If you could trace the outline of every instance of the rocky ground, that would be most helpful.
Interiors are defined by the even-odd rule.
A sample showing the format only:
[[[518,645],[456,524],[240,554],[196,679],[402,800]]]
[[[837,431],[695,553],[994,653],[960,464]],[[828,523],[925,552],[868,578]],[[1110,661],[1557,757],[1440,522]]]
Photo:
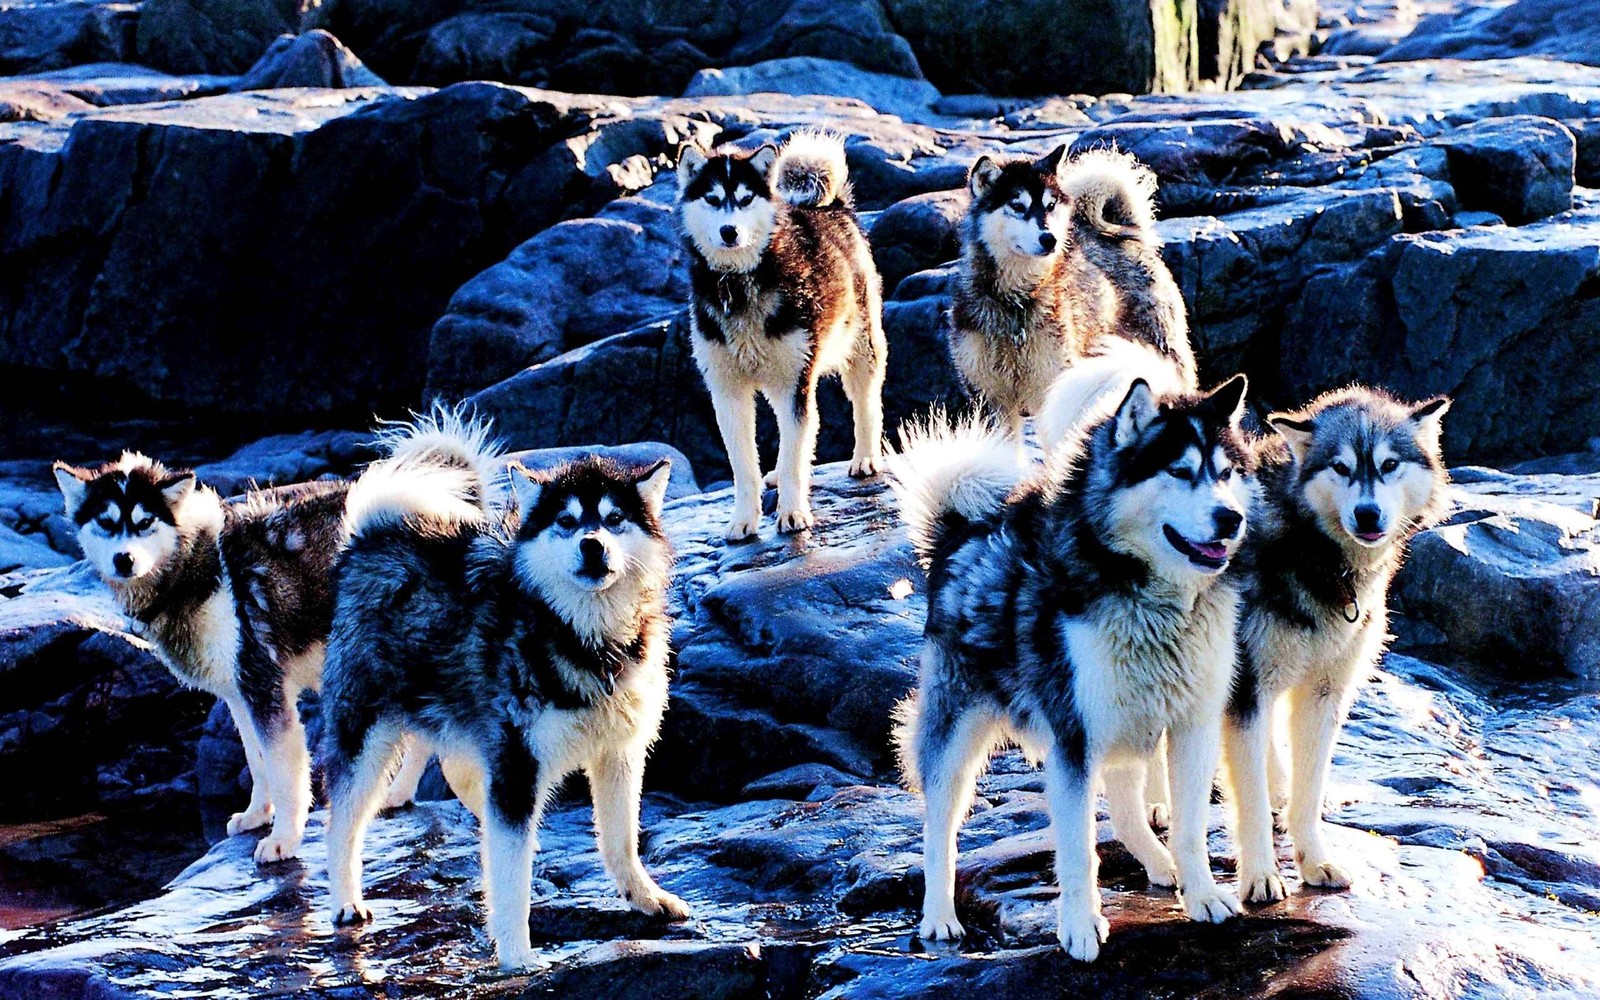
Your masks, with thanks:
[[[663,996],[1025,995],[1045,987],[1113,996],[1576,997],[1600,993],[1600,763],[1600,532],[1600,6],[1591,1],[1325,3],[1315,31],[1291,2],[1245,33],[1251,3],[1231,3],[1192,67],[1156,40],[1127,75],[1242,84],[1243,90],[1024,97],[1088,78],[1017,40],[1039,35],[1036,6],[1015,3],[978,45],[1009,46],[1010,64],[953,47],[939,3],[792,4],[770,25],[730,0],[694,29],[636,23],[623,1],[598,5],[607,27],[580,33],[562,4],[329,2],[304,17],[281,2],[26,0],[1,9],[0,128],[0,368],[11,387],[0,425],[0,760],[0,970],[0,997],[298,993],[323,996],[518,995],[634,984]],[[1166,258],[1187,298],[1204,379],[1247,370],[1260,407],[1288,406],[1351,379],[1455,398],[1444,440],[1459,490],[1456,515],[1419,539],[1395,593],[1397,648],[1367,687],[1337,755],[1331,815],[1364,872],[1351,894],[1301,893],[1222,930],[1189,926],[1108,838],[1101,846],[1113,941],[1095,968],[1073,968],[1048,946],[1050,880],[1038,776],[1010,757],[999,762],[963,839],[962,916],[978,933],[963,950],[922,951],[910,937],[919,876],[917,800],[897,790],[886,750],[887,710],[913,682],[922,583],[880,484],[821,473],[817,531],[730,548],[720,541],[727,464],[685,342],[685,278],[671,207],[678,144],[759,139],[809,124],[840,129],[887,293],[889,424],[960,394],[940,340],[965,169],[982,153],[1118,144],[1158,171]],[[679,554],[674,702],[649,777],[649,858],[666,885],[698,906],[694,924],[658,928],[624,914],[599,876],[581,787],[552,818],[538,870],[536,928],[558,966],[536,981],[492,977],[475,917],[474,830],[454,804],[432,803],[384,820],[373,837],[376,926],[335,936],[322,914],[319,819],[303,862],[257,874],[244,841],[217,841],[243,761],[226,716],[177,687],[133,638],[81,563],[47,470],[48,459],[98,460],[126,442],[183,463],[223,491],[353,472],[368,457],[365,428],[431,396],[471,400],[514,449],[617,447],[678,457],[669,518]],[[821,460],[843,459],[850,447],[842,395],[825,396]],[[1218,827],[1211,848],[1224,873],[1233,849]]]

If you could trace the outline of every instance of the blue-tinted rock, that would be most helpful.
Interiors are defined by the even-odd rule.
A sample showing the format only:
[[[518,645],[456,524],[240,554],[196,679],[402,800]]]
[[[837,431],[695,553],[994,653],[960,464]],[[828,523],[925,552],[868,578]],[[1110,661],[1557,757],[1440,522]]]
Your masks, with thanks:
[[[1571,209],[1576,146],[1573,134],[1560,122],[1532,115],[1483,120],[1452,132],[1436,141],[1448,154],[1451,183],[1463,208],[1493,212],[1518,225]]]

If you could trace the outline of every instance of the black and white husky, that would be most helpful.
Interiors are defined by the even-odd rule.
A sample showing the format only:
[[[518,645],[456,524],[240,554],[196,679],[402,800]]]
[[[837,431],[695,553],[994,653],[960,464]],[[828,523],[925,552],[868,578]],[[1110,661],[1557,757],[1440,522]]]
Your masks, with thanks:
[[[1038,158],[980,156],[968,174],[969,206],[963,223],[960,278],[954,291],[949,333],[950,355],[965,384],[1019,440],[1024,416],[1038,414],[1050,386],[1061,371],[1103,338],[1116,337],[1144,343],[1171,357],[1192,389],[1195,374],[1184,302],[1160,255],[1160,241],[1154,227],[1155,175],[1132,156],[1108,150],[1090,151],[1069,159],[1064,145]]]
[[[1141,378],[1057,454],[1043,473],[1017,486],[1015,443],[983,424],[911,428],[892,469],[915,549],[928,570],[928,614],[917,693],[904,704],[896,736],[906,777],[926,796],[924,940],[961,937],[954,901],[956,834],[985,761],[996,744],[1011,739],[1044,763],[1061,886],[1059,940],[1074,959],[1094,960],[1107,933],[1096,882],[1094,805],[1097,782],[1103,775],[1114,819],[1145,834],[1126,843],[1158,884],[1177,885],[1190,918],[1219,923],[1238,911],[1238,901],[1212,879],[1206,847],[1206,817],[1235,657],[1236,585],[1224,573],[1244,534],[1247,455],[1239,428],[1246,380],[1240,375],[1208,394],[1158,394]],[[1171,854],[1148,832],[1143,765],[1165,733],[1172,776]]]
[[[853,407],[855,443],[850,475],[873,476],[881,467],[882,393],[888,348],[881,325],[881,280],[851,205],[841,138],[805,131],[791,137],[781,151],[769,143],[752,152],[726,147],[709,155],[685,146],[678,165],[680,219],[690,253],[692,350],[711,395],[735,482],[735,509],[726,537],[737,540],[757,534],[761,518],[762,477],[755,433],[755,395],[765,396],[778,422],[781,443],[773,477],[778,490],[778,530],[792,533],[813,525],[808,491],[818,429],[815,389],[820,377],[838,373]]]
[[[536,966],[529,930],[531,866],[540,814],[562,777],[581,767],[590,777],[600,854],[626,900],[638,911],[682,918],[686,904],[657,885],[640,863],[638,847],[641,784],[646,752],[655,739],[666,702],[669,625],[664,602],[672,556],[658,517],[670,476],[667,461],[636,471],[593,458],[535,474],[514,463],[509,476],[519,511],[500,516],[485,508],[481,458],[463,461],[442,452],[422,460],[379,463],[351,488],[324,690],[324,760],[330,805],[328,840],[332,916],[337,925],[371,919],[361,892],[360,842],[403,741],[417,736],[439,753],[446,779],[481,822],[487,928],[507,969]]]
[[[340,539],[348,483],[318,482],[253,492],[231,503],[197,481],[192,470],[172,469],[130,450],[114,461],[89,470],[57,462],[53,470],[83,551],[131,621],[181,683],[216,695],[228,706],[240,734],[252,780],[250,804],[226,823],[229,836],[272,824],[254,850],[257,862],[294,858],[301,842],[311,796],[309,755],[296,703],[302,690],[320,687],[323,653],[332,613],[331,567]],[[397,805],[415,792],[416,767],[410,767],[411,785],[397,789],[387,804]]]
[[[1267,417],[1278,435],[1258,441],[1260,497],[1251,515],[1252,533],[1235,565],[1245,582],[1238,676],[1227,715],[1225,753],[1235,824],[1241,893],[1247,901],[1271,902],[1286,895],[1273,844],[1273,798],[1287,802],[1286,818],[1301,879],[1310,886],[1348,887],[1351,873],[1326,846],[1321,829],[1324,784],[1336,736],[1360,681],[1377,661],[1387,640],[1387,595],[1411,537],[1440,519],[1446,507],[1447,474],[1441,458],[1440,431],[1449,400],[1441,397],[1410,405],[1379,391],[1356,387],[1325,394],[1302,410]],[[1286,775],[1273,746],[1273,712],[1284,701],[1291,756]]]

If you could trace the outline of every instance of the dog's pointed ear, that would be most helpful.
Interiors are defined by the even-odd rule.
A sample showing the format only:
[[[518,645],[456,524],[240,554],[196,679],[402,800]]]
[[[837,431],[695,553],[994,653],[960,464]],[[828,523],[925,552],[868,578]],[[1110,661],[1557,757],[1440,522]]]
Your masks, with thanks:
[[[635,484],[643,501],[652,514],[658,514],[665,500],[666,493],[670,483],[671,461],[664,458],[635,477]]]
[[[72,466],[64,462],[57,461],[53,465],[52,470],[59,488],[64,498],[66,515],[70,518],[75,517],[87,496],[89,482],[93,477],[88,470]]]
[[[982,198],[991,190],[1000,177],[1001,167],[991,156],[983,155],[973,164],[968,174],[968,188],[974,198]]]
[[[511,461],[507,466],[512,490],[517,502],[519,515],[524,519],[528,517],[537,504],[544,485],[543,481],[519,461]]]
[[[1266,421],[1288,444],[1297,463],[1303,463],[1310,449],[1315,433],[1314,420],[1299,413],[1279,412],[1267,415]]]
[[[1442,418],[1449,410],[1452,400],[1447,396],[1437,396],[1412,406],[1411,417],[1417,428],[1418,440],[1426,450],[1438,452],[1442,430]]]
[[[768,175],[778,156],[778,149],[773,143],[764,143],[750,158],[750,163],[757,172],[763,175]]]
[[[1143,379],[1135,379],[1114,415],[1113,436],[1113,445],[1118,448],[1126,447],[1137,441],[1159,414],[1159,406],[1151,386]]]
[[[677,173],[680,189],[686,188],[697,177],[708,161],[706,156],[695,144],[687,142],[681,145],[678,150]]]
[[[159,483],[158,487],[170,509],[178,507],[191,495],[196,486],[196,476],[194,472],[186,470],[181,470],[168,476]]]
[[[1222,414],[1228,423],[1236,423],[1243,418],[1245,398],[1248,388],[1248,379],[1243,373],[1239,373],[1215,388],[1209,393],[1207,398],[1214,411]]]
[[[1062,144],[1037,161],[1037,169],[1044,174],[1054,174],[1058,176],[1064,173],[1066,162],[1067,145]]]

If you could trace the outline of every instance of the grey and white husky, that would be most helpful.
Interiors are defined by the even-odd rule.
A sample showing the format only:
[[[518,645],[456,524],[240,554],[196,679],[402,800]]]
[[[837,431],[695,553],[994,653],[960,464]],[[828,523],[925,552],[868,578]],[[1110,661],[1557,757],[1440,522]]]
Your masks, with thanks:
[[[778,490],[778,530],[795,533],[814,524],[808,493],[819,423],[814,391],[820,378],[838,373],[853,409],[855,444],[849,472],[857,478],[876,474],[881,466],[882,403],[887,347],[881,324],[881,280],[851,204],[842,139],[832,135],[801,131],[779,148],[769,144],[751,152],[727,147],[707,155],[685,146],[679,161],[679,214],[690,256],[692,351],[711,395],[718,424],[733,472],[736,505],[726,535],[731,541],[756,535],[761,519],[762,478],[755,432],[755,395],[765,396],[778,422],[780,443],[773,479]]]
[[[1145,835],[1127,843],[1158,884],[1177,885],[1190,918],[1219,923],[1238,911],[1238,901],[1210,875],[1205,819],[1234,666],[1237,587],[1225,571],[1243,536],[1248,491],[1242,481],[1249,459],[1239,427],[1246,382],[1240,375],[1210,393],[1158,394],[1137,378],[1115,406],[1058,451],[1044,472],[1018,485],[1017,450],[1007,436],[975,422],[951,429],[940,420],[909,430],[891,467],[913,544],[928,573],[928,612],[917,693],[904,704],[896,734],[904,772],[926,796],[924,940],[961,937],[954,901],[956,834],[986,759],[997,743],[1011,739],[1044,763],[1061,886],[1059,940],[1072,958],[1094,960],[1109,929],[1100,912],[1094,827],[1096,781],[1103,775],[1114,818]],[[1144,763],[1165,732],[1172,775],[1171,854],[1149,832],[1143,788]]]
[[[1155,175],[1129,154],[1097,149],[1069,159],[1064,145],[1040,157],[980,157],[968,174],[969,206],[963,223],[960,277],[954,292],[949,331],[950,354],[965,383],[1019,440],[1024,416],[1038,414],[1051,384],[1062,371],[1104,338],[1117,337],[1144,343],[1175,360],[1190,388],[1194,388],[1194,366],[1183,299],[1160,257],[1160,241],[1154,227]]]
[[[689,912],[682,900],[660,888],[640,864],[638,845],[642,772],[666,704],[669,625],[664,601],[672,557],[659,517],[670,470],[665,460],[647,469],[625,469],[593,457],[538,474],[513,463],[509,474],[518,512],[498,515],[482,502],[489,490],[480,470],[489,453],[466,457],[441,450],[418,460],[380,463],[369,469],[351,489],[324,689],[324,761],[330,806],[328,838],[332,916],[337,925],[371,919],[361,891],[360,844],[387,775],[407,738],[419,738],[439,753],[446,780],[480,820],[487,924],[503,967],[538,966],[529,933],[531,867],[541,811],[564,776],[581,767],[590,777],[600,855],[633,909],[680,919]]]
[[[1244,582],[1238,674],[1227,714],[1225,752],[1235,825],[1241,893],[1247,901],[1273,902],[1286,895],[1273,844],[1272,798],[1287,799],[1287,822],[1301,879],[1310,886],[1349,886],[1350,871],[1325,844],[1321,829],[1324,784],[1336,736],[1358,685],[1378,659],[1387,640],[1387,589],[1403,561],[1408,540],[1443,516],[1448,478],[1441,458],[1440,430],[1450,400],[1440,397],[1410,405],[1373,389],[1354,387],[1325,394],[1300,411],[1272,414],[1267,421],[1278,435],[1257,441],[1260,495],[1251,516],[1252,530],[1235,566]],[[1291,758],[1286,776],[1273,744],[1273,714],[1285,702]]]
[[[125,614],[181,683],[217,695],[228,707],[241,736],[252,781],[250,804],[226,823],[229,836],[272,825],[254,849],[257,862],[294,858],[301,842],[311,796],[309,754],[296,704],[302,690],[319,688],[323,653],[332,611],[331,566],[339,541],[348,483],[331,480],[257,491],[227,502],[185,469],[169,469],[142,454],[126,450],[117,460],[89,469],[56,462],[54,473],[83,550]],[[410,784],[398,783],[386,804],[398,805],[412,797],[419,768],[407,768]]]

